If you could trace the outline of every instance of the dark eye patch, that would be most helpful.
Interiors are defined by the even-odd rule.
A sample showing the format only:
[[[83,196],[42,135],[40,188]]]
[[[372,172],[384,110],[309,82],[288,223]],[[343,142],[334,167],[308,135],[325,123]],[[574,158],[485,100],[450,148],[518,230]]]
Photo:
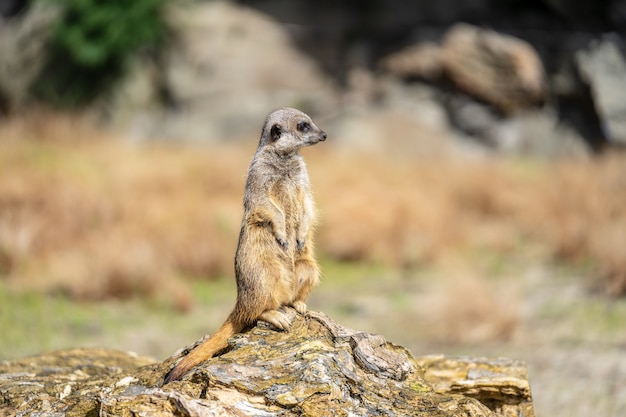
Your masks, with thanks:
[[[307,122],[299,122],[297,126],[298,131],[303,132],[307,132],[309,131],[311,127],[309,123]]]

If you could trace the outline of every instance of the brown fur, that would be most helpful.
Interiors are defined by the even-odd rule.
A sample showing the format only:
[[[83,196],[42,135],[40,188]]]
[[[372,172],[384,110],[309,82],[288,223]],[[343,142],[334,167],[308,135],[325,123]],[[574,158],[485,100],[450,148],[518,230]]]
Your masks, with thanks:
[[[314,219],[314,210],[308,175],[304,161],[299,152],[300,148],[326,140],[326,134],[313,123],[308,115],[292,108],[281,108],[269,114],[264,124],[258,148],[249,167],[244,198],[244,212],[235,260],[235,271],[238,293],[235,307],[220,329],[185,356],[166,376],[165,383],[179,379],[189,370],[226,347],[228,338],[261,319],[282,330],[288,329],[291,323],[288,317],[281,309],[290,305],[302,314],[306,313],[306,298],[319,279],[319,268],[314,257],[312,242],[312,226]]]

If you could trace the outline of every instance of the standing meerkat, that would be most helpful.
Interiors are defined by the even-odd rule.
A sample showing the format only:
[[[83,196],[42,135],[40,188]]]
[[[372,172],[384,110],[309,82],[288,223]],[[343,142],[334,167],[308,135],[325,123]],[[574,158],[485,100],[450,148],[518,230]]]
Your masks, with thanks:
[[[304,160],[299,151],[302,147],[314,145],[327,139],[326,133],[318,128],[307,114],[292,108],[281,108],[269,114],[263,127],[259,145],[249,167],[243,203],[244,212],[235,259],[235,273],[237,285],[237,298],[235,307],[221,327],[176,364],[166,377],[164,383],[177,380],[192,368],[226,347],[229,338],[259,320],[263,320],[282,330],[288,329],[292,323],[282,309],[290,305],[303,315],[307,309],[305,301],[311,290],[319,282],[319,268],[313,254],[312,227],[314,219],[314,208],[309,179]]]

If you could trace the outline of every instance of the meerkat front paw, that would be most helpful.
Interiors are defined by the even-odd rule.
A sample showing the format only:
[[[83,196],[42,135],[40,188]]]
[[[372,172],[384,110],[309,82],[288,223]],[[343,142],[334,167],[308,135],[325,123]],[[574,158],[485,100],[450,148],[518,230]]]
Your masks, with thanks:
[[[302,315],[305,315],[307,311],[307,307],[306,303],[300,300],[296,300],[298,301],[295,301],[291,304],[294,309],[296,309],[296,311]]]
[[[284,313],[280,311],[276,310],[266,310],[259,316],[259,320],[262,320],[268,323],[281,330],[287,330],[291,325],[291,321],[288,316]]]
[[[305,244],[305,240],[303,238],[302,240],[298,239],[296,241],[297,245],[297,249],[300,251],[304,248]]]

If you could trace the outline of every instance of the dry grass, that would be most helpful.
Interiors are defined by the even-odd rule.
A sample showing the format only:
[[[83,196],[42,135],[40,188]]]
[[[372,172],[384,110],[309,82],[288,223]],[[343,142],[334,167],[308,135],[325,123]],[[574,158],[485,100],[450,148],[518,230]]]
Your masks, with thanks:
[[[522,250],[527,243],[538,244],[557,260],[578,264],[591,262],[598,267],[598,274],[605,277],[606,290],[614,294],[622,294],[626,289],[626,195],[626,157],[622,155],[608,155],[599,159],[552,162],[513,160],[490,160],[470,161],[448,160],[407,162],[360,158],[349,162],[327,161],[335,168],[318,182],[321,205],[324,209],[320,244],[333,256],[348,259],[376,259],[401,265],[437,260],[452,253],[482,248],[504,255]]]
[[[240,218],[245,174],[256,140],[251,138],[247,147],[190,147],[142,146],[125,143],[71,120],[43,118],[9,122],[0,127],[0,277],[15,286],[67,293],[74,297],[96,299],[145,295],[162,298],[183,310],[189,308],[190,298],[185,278],[231,275]],[[441,159],[435,160],[385,159],[370,155],[345,156],[327,147],[305,151],[320,210],[318,247],[321,254],[336,260],[365,260],[403,267],[430,264],[480,249],[506,256],[524,250],[528,245],[539,246],[543,252],[565,262],[592,264],[599,284],[611,295],[626,293],[626,156],[613,154],[596,160],[552,163],[534,161]]]
[[[179,281],[180,276],[211,276],[230,273],[238,228],[240,206],[241,174],[234,176],[223,174],[234,171],[245,172],[247,161],[238,166],[229,155],[229,150],[221,150],[219,156],[213,157],[207,149],[141,148],[115,141],[66,120],[39,120],[33,128],[16,122],[4,128],[0,142],[0,256],[3,274],[11,282],[19,286],[66,292],[78,298],[128,297],[137,294],[169,297],[180,309],[185,309],[190,301],[186,286]]]

